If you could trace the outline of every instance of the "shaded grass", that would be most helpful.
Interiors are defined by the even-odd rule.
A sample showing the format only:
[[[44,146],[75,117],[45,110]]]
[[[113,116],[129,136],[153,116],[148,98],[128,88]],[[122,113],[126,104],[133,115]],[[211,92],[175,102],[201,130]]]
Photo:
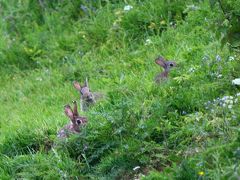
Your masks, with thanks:
[[[194,3],[201,9],[183,13],[187,4],[173,1],[173,5],[166,9],[162,1],[151,0],[139,2],[130,1],[134,8],[127,13],[122,10],[124,6],[123,2],[102,4],[98,6],[94,14],[75,14],[77,10],[70,4],[62,8],[60,1],[55,11],[45,10],[43,14],[44,22],[39,23],[36,16],[33,24],[26,20],[25,26],[15,24],[17,30],[7,28],[8,22],[1,21],[2,27],[0,32],[8,34],[4,40],[8,46],[0,43],[2,61],[0,88],[1,97],[0,148],[1,155],[0,168],[1,177],[12,178],[73,178],[78,179],[87,178],[117,179],[139,177],[143,174],[148,175],[145,179],[163,178],[190,179],[200,179],[199,171],[203,171],[206,178],[218,179],[230,176],[234,178],[239,176],[238,160],[239,134],[239,101],[231,109],[213,108],[213,112],[205,107],[205,103],[226,95],[235,95],[240,89],[231,84],[232,79],[239,77],[239,55],[231,53],[227,47],[220,48],[221,44],[215,37],[209,24],[217,12],[211,11],[207,2]],[[63,141],[56,140],[56,132],[69,121],[64,115],[63,106],[73,100],[79,100],[79,94],[72,86],[72,80],[84,81],[85,77],[89,78],[90,87],[93,91],[105,93],[106,98],[99,102],[87,112],[82,113],[90,119],[87,127],[83,128],[81,133]],[[154,59],[159,55],[176,60],[178,65],[170,74],[169,80],[159,85],[154,84],[153,77],[162,70],[154,64]],[[24,22],[23,14],[31,10],[20,3],[20,7],[12,6],[8,13],[12,12],[14,8],[24,8],[15,16]],[[132,171],[135,166],[140,166],[140,170]],[[151,39],[150,45],[145,44],[146,39]],[[63,9],[67,16],[62,15],[59,9]],[[229,56],[235,56],[234,61],[229,61]],[[154,28],[149,25],[155,23]],[[218,55],[222,60],[216,59]]]

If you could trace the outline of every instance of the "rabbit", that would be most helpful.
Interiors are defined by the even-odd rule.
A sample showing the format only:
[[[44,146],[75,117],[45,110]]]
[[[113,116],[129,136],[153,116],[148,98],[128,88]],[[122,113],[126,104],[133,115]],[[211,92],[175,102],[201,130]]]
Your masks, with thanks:
[[[73,111],[71,107],[69,104],[68,104],[64,106],[64,110],[66,115],[71,121],[72,122],[66,125],[58,132],[57,137],[60,138],[67,138],[71,133],[75,134],[80,133],[80,127],[86,124],[88,120],[86,119],[88,118],[79,115],[77,108],[77,102],[75,101],[73,101],[74,107]]]
[[[89,88],[88,83],[87,77],[83,86],[81,86],[79,82],[75,81],[74,80],[73,85],[77,91],[78,90],[80,93],[80,101],[81,111],[86,111],[90,105],[96,103],[96,99],[97,100],[102,97],[103,97],[103,94],[99,93],[92,93]]]
[[[163,80],[166,80],[168,77],[169,72],[171,68],[176,67],[176,62],[172,61],[168,61],[166,60],[162,57],[158,57],[155,61],[155,63],[159,65],[164,68],[164,71],[156,76],[155,78],[155,82],[158,83],[159,83]]]

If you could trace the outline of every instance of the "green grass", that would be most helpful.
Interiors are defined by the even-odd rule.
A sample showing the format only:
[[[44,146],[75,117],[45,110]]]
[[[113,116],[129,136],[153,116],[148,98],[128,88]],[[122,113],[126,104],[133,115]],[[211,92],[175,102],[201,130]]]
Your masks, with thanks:
[[[217,8],[211,9],[208,1],[171,1],[170,5],[158,0],[138,1],[132,0],[124,2],[120,1],[44,1],[43,7],[36,1],[0,1],[1,16],[0,25],[0,97],[0,178],[5,179],[105,179],[132,179],[137,176],[146,179],[238,179],[240,175],[239,161],[240,157],[240,108],[239,86],[232,85],[231,80],[240,77],[239,53],[233,51],[225,44],[222,48],[221,40],[216,38],[213,26],[217,17],[222,15]],[[79,99],[79,95],[72,85],[73,80],[83,82],[87,76],[92,91],[104,93],[105,97],[88,111],[81,113],[89,118],[88,125],[82,129],[81,133],[62,141],[57,139],[56,134],[69,121],[62,110],[64,105]],[[162,70],[154,63],[154,59],[160,55],[176,61],[177,67],[172,70],[168,81],[155,85],[154,76]],[[231,96],[238,100],[229,108],[215,104],[214,99]],[[134,7],[129,11],[123,10],[126,3]],[[88,10],[84,11],[80,8],[81,4],[86,6]],[[132,169],[140,165],[138,171]],[[145,43],[148,38],[150,43]]]

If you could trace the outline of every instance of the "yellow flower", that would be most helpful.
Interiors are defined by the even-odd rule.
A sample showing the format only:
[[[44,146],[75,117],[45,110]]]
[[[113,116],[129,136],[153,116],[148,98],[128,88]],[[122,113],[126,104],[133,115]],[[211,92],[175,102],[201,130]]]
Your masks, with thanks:
[[[25,47],[24,48],[25,52],[29,54],[32,54],[33,53],[33,49]]]
[[[157,25],[153,22],[152,21],[148,27],[150,29],[154,29],[156,26]]]
[[[122,15],[122,11],[120,10],[119,10],[115,12],[115,15],[119,16]]]
[[[206,174],[202,171],[198,172],[199,177],[200,176],[204,176],[202,175]]]
[[[165,25],[167,23],[163,20],[161,21],[160,22],[161,25]]]

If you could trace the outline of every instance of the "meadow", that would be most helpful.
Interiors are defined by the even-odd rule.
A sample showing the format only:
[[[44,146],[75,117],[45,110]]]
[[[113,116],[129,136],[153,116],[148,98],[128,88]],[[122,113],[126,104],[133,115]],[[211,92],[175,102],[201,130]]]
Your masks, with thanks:
[[[240,77],[240,10],[240,0],[234,0],[104,0],[25,0],[0,0],[0,7],[0,175],[1,179],[141,179],[145,180],[166,179],[240,179],[240,86],[231,82]],[[83,82],[87,76],[92,92],[101,92],[105,96],[87,111],[80,113],[88,118],[88,124],[81,129],[81,133],[73,135],[65,139],[57,139],[57,131],[70,121],[64,113],[64,105],[69,104],[74,100],[79,101],[79,93],[73,88],[73,81]],[[153,78],[163,70],[154,61],[159,55],[176,62],[177,66],[171,70],[166,81],[156,84]]]

